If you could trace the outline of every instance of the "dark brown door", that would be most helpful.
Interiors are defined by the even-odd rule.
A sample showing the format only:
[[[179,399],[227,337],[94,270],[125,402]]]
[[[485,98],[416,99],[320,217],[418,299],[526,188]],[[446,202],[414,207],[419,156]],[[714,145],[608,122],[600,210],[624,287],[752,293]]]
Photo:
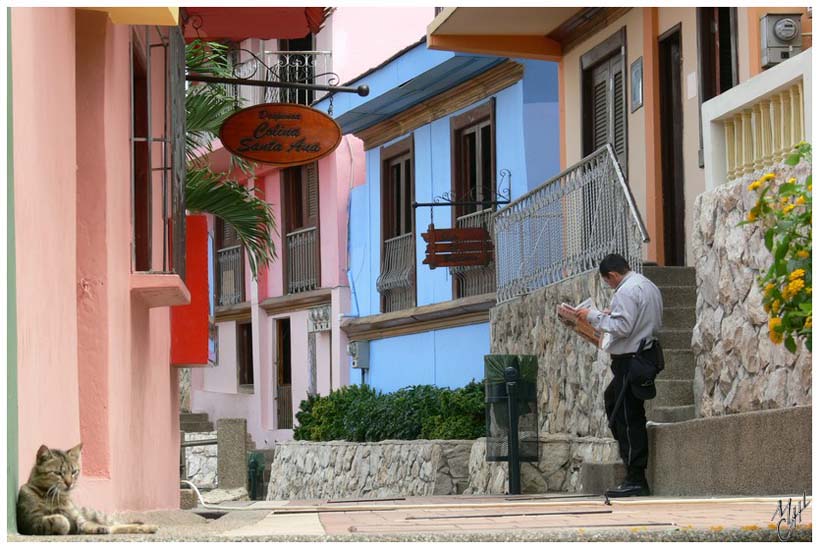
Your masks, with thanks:
[[[683,169],[683,131],[681,89],[681,34],[679,27],[659,37],[660,113],[661,154],[665,265],[680,266],[685,265],[685,244],[684,223],[685,217]]]

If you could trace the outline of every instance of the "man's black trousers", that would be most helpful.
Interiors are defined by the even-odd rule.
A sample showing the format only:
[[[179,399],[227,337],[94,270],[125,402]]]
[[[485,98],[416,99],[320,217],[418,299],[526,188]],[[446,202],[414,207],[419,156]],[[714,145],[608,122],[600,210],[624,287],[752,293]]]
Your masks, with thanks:
[[[630,359],[613,356],[611,367],[614,378],[605,391],[604,398],[607,417],[614,437],[618,442],[620,455],[627,468],[627,481],[644,482],[648,458],[648,441],[644,401],[635,397],[632,393],[626,380]],[[623,398],[619,401],[619,395],[624,388]]]

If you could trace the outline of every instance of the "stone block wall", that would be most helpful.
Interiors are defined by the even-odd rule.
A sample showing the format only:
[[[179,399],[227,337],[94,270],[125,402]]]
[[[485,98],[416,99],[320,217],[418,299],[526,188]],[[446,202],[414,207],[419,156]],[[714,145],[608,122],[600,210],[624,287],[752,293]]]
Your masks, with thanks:
[[[187,479],[199,489],[212,489],[218,487],[217,464],[217,445],[207,445],[185,448]],[[212,439],[216,439],[218,433],[214,432],[200,432],[184,433],[185,441],[196,441]]]
[[[423,496],[437,494],[459,494],[467,487],[469,456],[474,440],[421,440],[405,441],[389,440],[375,443],[364,443],[337,441],[325,442],[296,441],[276,443],[267,495],[268,500],[326,498],[386,497],[397,496]]]
[[[811,355],[801,343],[796,354],[789,353],[784,346],[771,343],[768,337],[768,317],[762,306],[762,295],[757,284],[757,277],[767,271],[773,259],[763,243],[764,232],[758,223],[737,227],[757,201],[757,193],[746,188],[765,172],[772,171],[781,178],[795,177],[802,181],[810,172],[811,166],[806,162],[794,167],[782,165],[752,174],[700,195],[695,202],[693,245],[696,262],[697,299],[696,310],[697,323],[694,329],[692,345],[696,360],[694,391],[697,416],[704,417],[811,404]]]
[[[526,464],[522,466],[522,489],[531,492],[538,490],[574,491],[579,488],[578,472],[583,461],[615,461],[618,457],[617,446],[607,425],[603,395],[610,378],[608,354],[595,348],[562,324],[555,315],[555,306],[562,302],[576,304],[591,296],[599,308],[608,307],[612,291],[602,285],[598,272],[594,270],[495,307],[490,311],[491,333],[491,354],[529,354],[538,356],[538,420],[541,458],[537,465]],[[506,477],[506,464],[496,463],[482,464],[484,451],[477,445],[471,458],[471,480],[470,491],[478,493],[500,493]]]

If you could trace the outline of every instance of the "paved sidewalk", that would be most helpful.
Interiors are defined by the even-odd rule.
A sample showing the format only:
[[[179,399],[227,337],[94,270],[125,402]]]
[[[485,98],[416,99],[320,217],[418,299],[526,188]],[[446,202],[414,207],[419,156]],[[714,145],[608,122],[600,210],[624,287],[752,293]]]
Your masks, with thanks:
[[[776,520],[771,520],[777,506],[777,499],[744,497],[706,499],[657,497],[614,499],[607,505],[603,498],[553,494],[549,495],[411,497],[407,499],[358,501],[293,501],[225,503],[220,510],[201,510],[219,518],[209,520],[190,512],[176,511],[130,514],[126,517],[160,524],[159,533],[150,536],[84,537],[63,537],[59,540],[148,540],[233,541],[237,540],[390,541],[400,540],[425,541],[568,541],[572,540],[627,541],[671,540],[692,541],[777,541]],[[791,540],[811,541],[812,510],[810,506],[803,511],[800,523],[791,533]],[[30,537],[12,536],[10,540],[34,540]],[[800,498],[794,498],[793,507]]]

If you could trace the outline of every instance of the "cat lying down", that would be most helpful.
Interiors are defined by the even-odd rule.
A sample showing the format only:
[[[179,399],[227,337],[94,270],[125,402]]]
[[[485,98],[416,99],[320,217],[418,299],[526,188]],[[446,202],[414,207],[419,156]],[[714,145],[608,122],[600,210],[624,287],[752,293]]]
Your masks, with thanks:
[[[76,507],[69,494],[76,484],[80,471],[80,455],[82,443],[67,451],[62,451],[47,448],[44,444],[38,449],[36,461],[26,484],[20,488],[17,503],[17,521],[19,533],[26,535],[106,534],[143,533],[156,533],[158,526],[139,523],[117,524],[103,514],[95,511]]]

